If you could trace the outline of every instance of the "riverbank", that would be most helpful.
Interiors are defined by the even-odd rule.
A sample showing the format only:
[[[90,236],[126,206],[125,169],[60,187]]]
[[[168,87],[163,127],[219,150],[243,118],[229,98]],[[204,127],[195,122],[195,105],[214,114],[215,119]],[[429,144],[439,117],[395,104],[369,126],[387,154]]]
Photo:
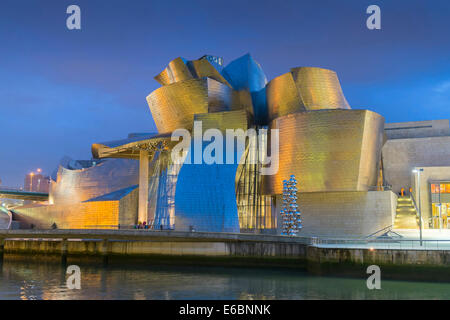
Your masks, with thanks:
[[[450,250],[426,250],[343,248],[321,247],[317,244],[317,239],[268,235],[158,231],[133,230],[12,230],[0,232],[0,248],[4,260],[23,260],[38,259],[56,261],[75,265],[78,261],[86,261],[111,264],[135,263],[153,265],[163,264],[172,265],[188,265],[272,268],[286,268],[304,271],[317,275],[345,276],[367,278],[366,268],[370,265],[380,265],[383,278],[400,280],[439,281],[450,282]]]

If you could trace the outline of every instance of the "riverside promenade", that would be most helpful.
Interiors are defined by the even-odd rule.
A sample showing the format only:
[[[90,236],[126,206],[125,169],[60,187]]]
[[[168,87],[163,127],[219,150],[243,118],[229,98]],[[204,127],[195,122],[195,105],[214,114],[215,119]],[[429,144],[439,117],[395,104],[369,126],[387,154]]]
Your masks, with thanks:
[[[176,264],[211,265],[248,267],[271,267],[292,268],[318,275],[337,275],[367,277],[366,268],[370,265],[377,265],[381,267],[386,278],[411,280],[450,281],[450,247],[448,242],[437,240],[424,240],[434,242],[427,246],[411,239],[327,239],[254,234],[137,230],[0,230],[0,253],[4,259],[16,258],[29,259],[61,258],[66,263],[98,258],[107,263],[123,263]]]

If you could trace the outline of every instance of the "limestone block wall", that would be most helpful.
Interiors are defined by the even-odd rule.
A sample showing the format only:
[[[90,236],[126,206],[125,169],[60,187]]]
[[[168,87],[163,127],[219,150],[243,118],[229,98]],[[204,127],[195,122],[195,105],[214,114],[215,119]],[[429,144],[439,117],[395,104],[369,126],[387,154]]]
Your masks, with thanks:
[[[431,137],[442,136],[450,136],[450,128],[448,119],[444,119],[442,120],[418,121],[410,122],[388,123],[385,124],[384,132],[385,132],[388,139],[394,139],[417,138]]]
[[[298,193],[298,202],[299,208],[302,214],[303,224],[303,228],[299,235],[304,236],[333,237],[357,237],[366,236],[379,230],[392,225],[394,220],[397,200],[397,196],[392,191],[380,191],[356,192],[324,192]],[[280,234],[282,226],[282,221],[279,214],[282,203],[281,195],[276,197],[276,207],[278,218],[278,224]]]
[[[392,185],[392,191],[398,193],[403,186],[407,191],[411,185],[412,171],[414,167],[441,166],[450,166],[450,136],[443,136],[441,137],[415,138],[409,139],[398,139],[388,140],[382,148],[382,152],[384,171],[384,175],[387,182]]]

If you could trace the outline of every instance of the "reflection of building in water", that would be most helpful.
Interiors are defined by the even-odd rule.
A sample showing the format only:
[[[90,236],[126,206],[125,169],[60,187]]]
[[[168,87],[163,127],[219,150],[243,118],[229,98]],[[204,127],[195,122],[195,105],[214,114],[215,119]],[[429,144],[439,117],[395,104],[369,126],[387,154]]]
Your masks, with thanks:
[[[368,110],[352,109],[344,96],[336,73],[322,68],[296,67],[268,82],[260,65],[248,53],[225,66],[222,58],[206,55],[197,60],[175,59],[154,79],[162,86],[146,96],[158,133],[133,133],[125,139],[92,144],[92,153],[95,160],[79,161],[64,159],[52,179],[50,189],[50,206],[26,206],[17,211],[22,223],[45,228],[55,223],[61,228],[124,228],[145,221],[151,228],[181,230],[279,233],[279,215],[282,193],[282,181],[294,175],[298,178],[299,208],[303,216],[302,235],[327,236],[365,236],[396,224],[417,227],[416,213],[396,210],[397,194],[401,188],[416,190],[410,171],[415,167],[450,166],[450,133],[448,122],[436,121],[385,125],[383,116]],[[231,150],[212,137],[197,147],[194,140],[186,137],[187,148],[182,162],[176,164],[171,157],[177,142],[170,138],[177,128],[193,134],[197,122],[201,122],[200,134],[206,135],[212,129],[223,134],[230,130],[257,130],[265,143],[252,144],[248,138],[242,150]],[[420,199],[425,219],[435,219],[436,206],[427,185]],[[216,164],[188,161],[211,150],[213,141]],[[268,165],[278,168],[272,173],[264,176],[263,171]],[[274,156],[271,163],[262,164],[266,153]],[[450,181],[444,174],[433,175],[433,179]],[[278,135],[279,146],[270,147]],[[399,203],[414,203],[409,199],[400,199]],[[447,202],[441,202],[441,216]],[[225,162],[228,157],[235,159],[233,163]]]

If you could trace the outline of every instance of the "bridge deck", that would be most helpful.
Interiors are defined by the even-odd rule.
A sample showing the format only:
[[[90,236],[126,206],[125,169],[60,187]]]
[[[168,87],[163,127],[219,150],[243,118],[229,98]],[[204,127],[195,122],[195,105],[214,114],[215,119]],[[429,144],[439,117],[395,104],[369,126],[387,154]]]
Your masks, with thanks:
[[[15,199],[27,200],[38,201],[47,201],[50,194],[46,193],[34,192],[15,189],[4,188],[0,187],[0,198]]]

